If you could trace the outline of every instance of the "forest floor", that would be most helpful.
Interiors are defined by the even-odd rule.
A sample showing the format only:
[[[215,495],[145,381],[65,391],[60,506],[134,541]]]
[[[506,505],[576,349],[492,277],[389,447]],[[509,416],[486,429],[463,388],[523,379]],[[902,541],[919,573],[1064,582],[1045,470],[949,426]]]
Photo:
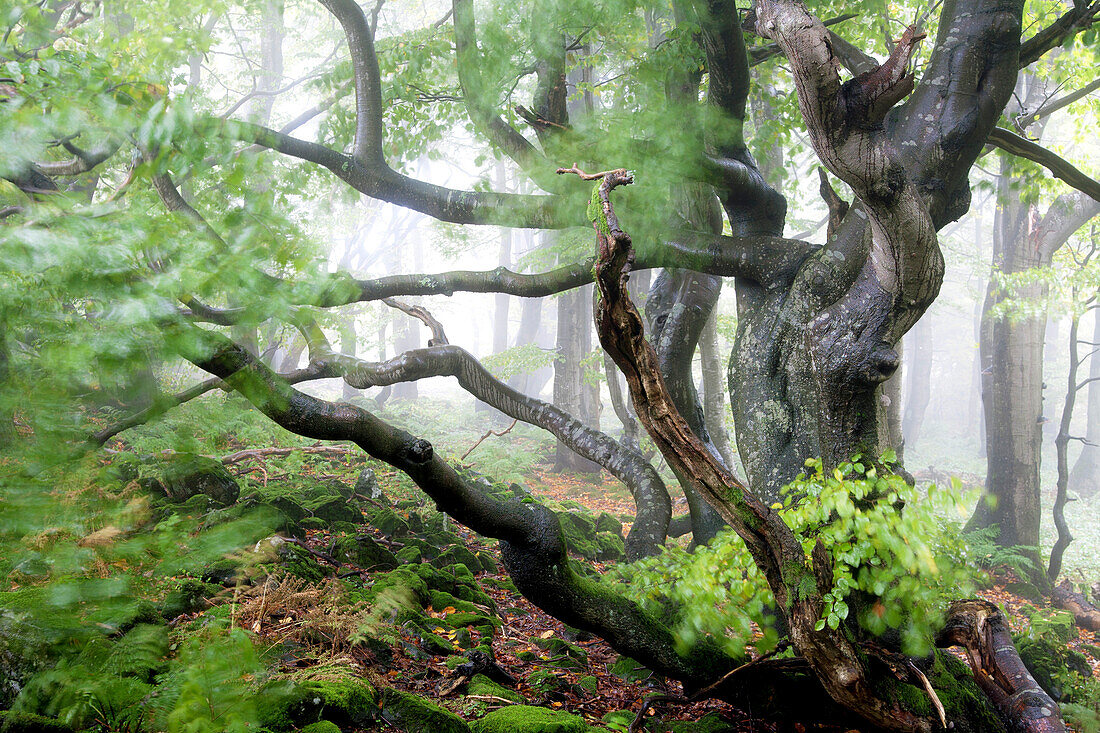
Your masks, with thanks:
[[[331,680],[366,680],[372,707],[364,714],[348,713],[338,720],[342,732],[393,730],[420,733],[514,730],[475,723],[520,703],[559,717],[529,733],[627,731],[639,713],[648,733],[752,733],[782,729],[778,723],[716,701],[650,703],[651,695],[679,696],[680,686],[621,657],[600,640],[563,624],[522,598],[503,569],[497,544],[447,519],[404,474],[340,446],[254,449],[258,441],[233,438],[214,445],[200,443],[196,453],[219,458],[241,490],[227,506],[211,503],[203,493],[185,500],[155,499],[150,511],[146,479],[152,466],[181,457],[150,441],[140,447],[138,460],[129,445],[71,476],[69,508],[79,531],[51,529],[24,537],[0,596],[0,673],[5,662],[4,609],[43,609],[55,576],[43,569],[61,566],[68,540],[79,558],[96,558],[81,571],[106,583],[123,573],[130,585],[115,588],[138,603],[124,627],[75,597],[80,630],[59,629],[75,639],[70,658],[56,668],[74,670],[71,679],[55,675],[36,688],[32,678],[26,689],[50,692],[22,709],[65,721],[76,730],[168,730],[185,706],[186,682],[208,668],[254,692],[260,680],[277,680],[306,691]],[[479,469],[504,478],[489,490],[532,497],[560,512],[570,545],[599,576],[609,573],[636,508],[625,486],[608,476],[559,474],[548,470],[546,446],[512,436],[480,448]],[[1092,688],[1100,691],[1100,641],[1027,592],[1009,568],[995,569],[981,595],[1005,608],[1014,633],[1058,640],[1057,645],[1076,652],[1091,671]],[[123,671],[110,721],[100,715],[106,705],[85,687],[99,664],[115,664],[134,636],[143,634],[152,657],[142,671]],[[323,710],[288,709],[279,721],[266,721],[264,709],[250,713],[267,731],[297,731],[321,717]],[[490,653],[504,684],[462,674],[479,650]],[[246,706],[247,698],[210,689],[208,697],[225,711]],[[252,510],[272,511],[283,523],[274,538],[271,525],[249,525]],[[433,723],[416,722],[408,706],[419,700],[437,706]],[[119,510],[88,521],[80,497],[99,507],[107,497]],[[221,655],[224,645],[240,642],[257,653],[249,662]],[[94,616],[108,647],[85,640]],[[378,492],[360,493],[369,473]],[[119,469],[128,454],[141,468]],[[687,511],[682,498],[674,502],[673,515]],[[97,703],[81,708],[81,694]]]
[[[476,574],[480,584],[495,603],[501,626],[490,642],[497,663],[518,681],[514,688],[526,705],[542,706],[582,716],[590,725],[625,731],[651,695],[666,694],[676,696],[681,692],[680,684],[643,670],[641,675],[623,673],[615,666],[620,657],[604,641],[573,630],[530,603],[515,591],[501,565],[497,546],[463,527],[455,526],[451,531],[465,540],[468,551],[493,557],[496,571]],[[426,657],[415,633],[406,633],[408,643],[394,648],[393,657],[382,664],[367,652],[351,653],[357,664],[383,676],[390,686],[429,699],[469,720],[518,701],[467,693],[453,685],[457,674],[445,653]],[[595,514],[604,512],[629,520],[635,510],[631,497],[620,483],[605,474],[599,476],[554,473],[544,466],[528,472],[526,488],[553,505],[576,502]],[[646,707],[644,731],[660,733],[778,730],[780,726],[715,700],[688,704],[664,703]],[[1041,599],[1029,600],[1011,590],[1019,584],[1011,568],[1001,568],[990,575],[992,583],[978,594],[1004,608],[1014,632],[1025,633],[1052,609]],[[1100,641],[1095,634],[1073,627],[1067,646],[1085,655],[1095,678],[1100,679]],[[378,471],[380,488],[395,502],[426,499],[393,470]],[[567,658],[565,666],[544,647],[546,639],[560,638],[584,650],[583,659]],[[309,530],[307,544],[320,555],[330,553],[335,539],[329,530]],[[380,543],[388,538],[375,527],[366,528]],[[429,609],[428,614],[443,619],[450,609]],[[266,633],[272,643],[280,640],[277,626]],[[686,502],[681,498],[673,514],[686,512]],[[331,461],[333,475],[349,468]],[[340,567],[341,575],[357,572],[356,567]],[[547,686],[545,672],[550,672],[558,681]],[[595,569],[602,574],[606,566],[593,561]],[[280,611],[273,607],[268,614],[277,618]],[[629,521],[623,525],[623,532],[629,531]]]

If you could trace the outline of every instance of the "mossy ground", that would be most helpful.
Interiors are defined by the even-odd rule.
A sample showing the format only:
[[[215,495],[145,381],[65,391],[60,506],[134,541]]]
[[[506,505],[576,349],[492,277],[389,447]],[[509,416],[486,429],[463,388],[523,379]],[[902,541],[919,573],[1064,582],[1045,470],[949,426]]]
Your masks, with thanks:
[[[157,580],[166,560],[158,546],[125,556],[134,579],[114,603],[93,603],[75,617],[52,587],[38,581],[0,596],[6,614],[29,614],[53,606],[59,612],[36,616],[52,668],[34,684],[19,707],[28,715],[51,713],[42,726],[63,726],[56,717],[87,727],[107,722],[119,730],[163,729],[189,704],[214,710],[212,720],[252,720],[271,733],[392,730],[495,733],[497,729],[537,733],[624,729],[653,674],[617,657],[602,642],[584,637],[527,603],[500,569],[497,546],[453,523],[385,468],[375,465],[389,504],[381,508],[345,495],[363,464],[342,459],[325,463],[320,471],[336,479],[303,481],[301,494],[278,485],[267,494],[281,526],[307,545],[233,541],[201,565],[176,563],[182,571]],[[555,477],[557,499],[568,493],[586,500],[559,502],[573,553],[605,561],[618,556],[629,505],[593,499],[582,480]],[[263,499],[255,481],[240,476],[242,499],[237,505],[220,510],[201,497],[168,507],[157,505],[157,523],[178,522],[188,543],[203,543],[214,532],[233,533]],[[929,673],[949,711],[959,711],[955,730],[995,730],[963,664],[943,656]],[[698,706],[671,707],[650,720],[646,730],[712,733],[768,724]],[[474,651],[489,654],[518,680],[505,686],[480,675],[442,699],[438,693]],[[927,696],[913,695],[904,702],[917,711],[928,708]],[[514,486],[488,484],[502,495],[516,495]],[[100,690],[81,686],[82,679],[95,679]]]

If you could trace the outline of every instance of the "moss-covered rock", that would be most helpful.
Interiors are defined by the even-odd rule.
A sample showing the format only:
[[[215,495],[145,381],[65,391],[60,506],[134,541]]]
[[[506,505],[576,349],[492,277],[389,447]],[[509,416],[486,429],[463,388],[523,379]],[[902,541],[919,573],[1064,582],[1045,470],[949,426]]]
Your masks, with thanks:
[[[329,721],[325,720],[305,726],[300,729],[300,733],[342,733],[341,728]]]
[[[286,528],[291,529],[307,518],[317,518],[327,527],[338,521],[353,524],[362,524],[364,520],[360,507],[354,496],[352,488],[336,479],[311,479],[298,476],[293,479],[273,479],[265,486],[255,486],[249,490],[249,498],[257,503],[274,507],[287,519]]]
[[[595,559],[599,549],[595,539],[596,531],[596,521],[585,514],[577,512],[559,512],[558,515],[568,550],[573,553],[586,559]]]
[[[395,555],[367,534],[351,537],[343,537],[338,539],[333,550],[333,555],[335,559],[372,571],[386,571],[396,569],[400,563]]]
[[[575,687],[590,695],[594,695],[598,690],[599,685],[598,678],[591,675],[581,677],[577,682]]]
[[[178,588],[168,593],[158,608],[162,617],[168,620],[174,619],[181,615],[201,611],[209,607],[208,599],[212,598],[222,590],[221,586],[211,583],[206,583],[194,578],[185,578]]]
[[[381,716],[390,724],[407,733],[469,733],[470,729],[466,722],[454,714],[425,699],[389,688],[382,695]]]
[[[644,680],[652,676],[653,672],[640,663],[628,657],[620,656],[612,666],[611,673],[627,682],[636,682]]]
[[[263,727],[273,730],[286,731],[326,721],[332,726],[363,727],[376,720],[378,693],[369,681],[347,673],[324,679],[295,680],[289,679],[275,682],[264,697],[264,704],[260,722]]]
[[[399,516],[393,509],[382,507],[371,511],[368,516],[368,523],[377,529],[384,535],[391,538],[398,537],[404,537],[408,535],[410,530],[407,522]]]
[[[601,562],[618,562],[625,558],[625,544],[623,538],[619,535],[608,532],[600,532],[595,535],[597,550],[595,559]]]
[[[406,546],[395,552],[395,557],[400,564],[418,564],[423,561],[423,557],[419,548],[415,546]]]
[[[467,688],[467,694],[492,697],[510,701],[514,703],[523,703],[523,697],[517,692],[507,688],[491,680],[483,674],[477,674],[469,682]]]
[[[550,710],[546,708],[522,705],[513,705],[493,711],[472,725],[472,733],[589,733],[590,728],[581,717],[564,712]]]
[[[537,669],[528,675],[526,682],[528,686],[539,698],[546,699],[565,696],[571,685],[560,674],[550,670],[542,669]]]
[[[226,587],[234,586],[241,577],[241,564],[238,560],[222,559],[213,562],[204,567],[201,572],[201,582]]]
[[[535,644],[546,651],[551,658],[547,663],[560,667],[567,668],[582,669],[587,666],[588,654],[586,650],[559,637],[552,637],[545,639],[538,638],[532,640]]]
[[[227,506],[237,501],[240,493],[239,485],[219,461],[191,453],[178,453],[146,463],[139,468],[139,483],[147,490],[172,502],[184,502],[198,494],[221,506]]]
[[[622,523],[612,515],[607,512],[601,512],[596,521],[596,532],[609,532],[618,535],[621,539],[623,530]]]
[[[429,586],[419,574],[408,568],[401,567],[392,571],[374,574],[372,584],[364,594],[364,599],[370,602],[376,595],[389,588],[406,588],[412,593],[421,608],[426,607],[430,601],[430,595]]]
[[[0,710],[0,733],[71,733],[73,728],[55,719],[33,714],[21,713],[4,710]]]
[[[289,574],[311,583],[319,583],[330,574],[330,570],[322,565],[314,555],[304,548],[294,542],[282,542],[277,545],[276,550],[281,567]]]
[[[475,554],[463,545],[456,545],[447,548],[435,558],[431,560],[431,564],[438,568],[444,568],[455,565],[463,565],[469,573],[471,568],[481,568],[480,561]]]

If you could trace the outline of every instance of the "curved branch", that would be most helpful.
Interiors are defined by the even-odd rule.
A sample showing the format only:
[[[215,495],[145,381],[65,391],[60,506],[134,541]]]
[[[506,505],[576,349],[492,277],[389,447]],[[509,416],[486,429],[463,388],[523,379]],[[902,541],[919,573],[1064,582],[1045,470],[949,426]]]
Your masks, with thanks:
[[[113,424],[95,433],[88,439],[88,443],[94,446],[102,446],[108,441],[126,430],[142,425],[174,408],[192,400],[215,389],[223,389],[227,388],[222,379],[214,378],[199,383],[174,395],[163,397],[144,409],[134,413]],[[293,384],[330,377],[324,365],[317,363],[311,363],[307,367],[289,373],[276,375],[288,383]]]
[[[1038,120],[1048,116],[1059,110],[1071,105],[1100,88],[1100,78],[1098,78],[1083,87],[1044,104],[1033,112],[1013,121],[1018,130],[1024,131],[1032,124]]]
[[[184,358],[224,380],[273,421],[299,435],[324,440],[351,440],[372,456],[406,472],[442,511],[475,531],[502,540],[502,557],[519,590],[537,605],[568,624],[599,634],[619,651],[666,675],[701,685],[738,666],[738,662],[706,642],[681,655],[672,634],[661,623],[630,600],[610,592],[575,572],[566,552],[558,516],[542,505],[495,499],[464,478],[436,454],[431,444],[388,424],[358,406],[328,402],[297,391],[254,357],[221,335],[188,326],[174,326],[187,329],[187,338],[176,339]]]
[[[320,0],[321,4],[335,16],[343,28],[351,55],[356,96],[356,124],[353,156],[355,160],[366,165],[385,165],[383,150],[383,118],[380,73],[374,45],[374,35],[361,7],[353,0]]]
[[[669,494],[661,478],[649,463],[637,451],[624,446],[605,434],[582,423],[556,406],[522,394],[496,379],[468,352],[454,345],[439,345],[428,348],[409,351],[386,362],[375,364],[335,355],[330,358],[335,370],[343,375],[348,384],[360,389],[440,376],[454,376],[465,391],[509,416],[548,431],[580,455],[602,466],[626,484],[635,499],[637,517],[627,538],[628,557],[632,560],[657,553],[664,541],[671,512]]]
[[[342,273],[334,274],[321,292],[301,295],[295,299],[298,304],[331,307],[402,296],[451,295],[457,292],[502,293],[520,297],[545,297],[593,282],[595,258],[541,273],[523,274],[501,267],[487,271],[455,271],[433,274],[392,275],[373,279],[354,279]],[[804,261],[821,247],[801,240],[764,236],[735,237],[684,231],[672,234],[668,241],[651,246],[646,253],[639,255],[633,266],[634,270],[677,267],[719,276],[745,278],[768,288],[781,287],[792,280]],[[217,317],[223,317],[228,311],[220,310]]]
[[[1072,187],[1086,194],[1097,201],[1100,201],[1100,182],[1088,176],[1063,158],[1049,150],[1004,128],[996,127],[989,133],[988,142],[1012,154],[1029,159],[1047,168],[1052,174]]]
[[[111,137],[107,141],[90,151],[86,151],[67,141],[63,144],[66,150],[74,156],[68,161],[39,162],[36,166],[49,176],[75,176],[92,170],[109,159],[121,148],[122,139]]]
[[[551,167],[539,151],[518,131],[502,119],[488,99],[488,88],[481,72],[481,61],[478,57],[476,24],[471,0],[452,0],[454,34],[458,79],[463,92],[467,111],[478,130],[525,171],[532,175],[542,187],[554,186],[553,179],[549,175]]]
[[[403,303],[392,298],[384,298],[383,303],[388,306],[400,310],[410,316],[419,320],[432,331],[432,339],[428,341],[428,346],[440,346],[449,344],[442,323],[435,318],[428,310],[420,306]]]
[[[1088,2],[1084,0],[1074,0],[1074,7],[1062,15],[1049,25],[1021,44],[1019,54],[1019,68],[1025,68],[1039,59],[1049,51],[1063,44],[1070,38],[1087,29],[1097,22],[1100,15],[1100,2]]]
[[[224,137],[250,143],[324,167],[357,191],[370,197],[420,212],[442,221],[465,224],[495,224],[514,227],[559,229],[577,224],[564,215],[561,196],[461,191],[410,178],[391,169],[383,162],[365,162],[317,143],[299,139],[253,123],[207,118],[198,125]]]

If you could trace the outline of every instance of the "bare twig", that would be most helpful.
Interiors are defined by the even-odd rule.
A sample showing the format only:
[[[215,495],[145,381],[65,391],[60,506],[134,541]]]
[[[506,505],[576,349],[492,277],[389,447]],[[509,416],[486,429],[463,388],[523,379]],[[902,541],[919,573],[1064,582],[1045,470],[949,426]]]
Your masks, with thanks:
[[[906,662],[909,669],[921,682],[926,692],[930,698],[938,714],[941,723],[945,729],[948,727],[945,710],[937,694],[925,674],[910,660]]]
[[[461,456],[460,460],[465,460],[471,452],[475,449],[486,439],[491,436],[500,437],[510,432],[515,427],[518,422],[518,419],[514,419],[510,425],[502,431],[496,432],[489,430],[478,439],[476,443],[472,446]]]

